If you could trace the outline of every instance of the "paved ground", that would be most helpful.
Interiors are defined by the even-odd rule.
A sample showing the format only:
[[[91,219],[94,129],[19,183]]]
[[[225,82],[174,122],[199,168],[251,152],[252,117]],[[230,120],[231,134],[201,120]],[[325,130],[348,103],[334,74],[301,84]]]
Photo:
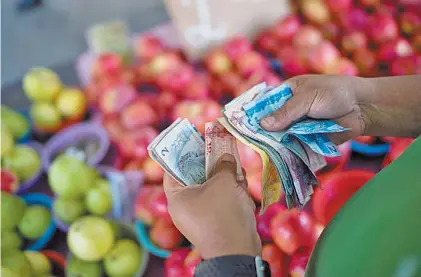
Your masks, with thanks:
[[[86,47],[84,36],[84,30],[93,24],[114,19],[125,19],[132,32],[137,32],[145,30],[157,24],[167,21],[168,17],[162,0],[44,0],[45,4],[38,8],[26,12],[20,13],[15,10],[15,5],[18,0],[1,0],[1,23],[2,27],[1,38],[1,84],[2,88],[17,82],[29,67],[37,65],[52,66],[63,66],[72,62]],[[7,96],[2,92],[3,98]]]

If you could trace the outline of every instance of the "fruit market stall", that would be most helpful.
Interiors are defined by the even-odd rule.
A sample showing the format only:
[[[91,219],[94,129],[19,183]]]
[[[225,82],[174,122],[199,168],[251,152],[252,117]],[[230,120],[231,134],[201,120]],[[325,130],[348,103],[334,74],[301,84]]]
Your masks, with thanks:
[[[187,118],[203,133],[205,123],[220,116],[223,105],[254,85],[263,82],[273,87],[290,77],[303,74],[338,74],[367,77],[392,75],[421,74],[421,4],[416,1],[395,0],[375,1],[357,1],[304,0],[293,2],[290,7],[291,12],[263,27],[252,37],[248,34],[234,34],[206,51],[201,58],[192,61],[175,34],[177,30],[171,22],[141,34],[132,34],[119,22],[108,23],[92,29],[88,50],[71,66],[55,70],[39,67],[29,69],[18,89],[24,92],[28,101],[15,111],[5,104],[1,108],[1,187],[2,253],[11,253],[3,260],[2,269],[18,276],[111,276],[192,276],[200,255],[175,227],[169,215],[162,185],[164,170],[148,156],[147,145],[177,117]],[[257,229],[263,242],[263,258],[269,262],[273,276],[303,277],[309,255],[324,228],[346,201],[379,171],[398,157],[414,141],[408,138],[376,137],[362,136],[338,146],[341,156],[326,158],[327,166],[316,173],[324,190],[317,189],[304,210],[288,210],[284,201],[271,205],[263,215],[256,213]],[[259,155],[252,149],[238,142],[241,164],[246,169],[250,195],[259,207],[262,198],[262,165]]]

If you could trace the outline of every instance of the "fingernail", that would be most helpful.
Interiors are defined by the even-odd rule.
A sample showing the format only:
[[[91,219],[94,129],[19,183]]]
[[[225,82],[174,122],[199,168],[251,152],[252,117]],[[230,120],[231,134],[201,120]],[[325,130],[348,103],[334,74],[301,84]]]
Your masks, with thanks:
[[[272,126],[275,122],[275,118],[272,116],[270,116],[265,118],[260,122],[264,125],[268,127]]]
[[[225,153],[221,158],[221,161],[234,163],[235,161],[235,159],[233,155]]]

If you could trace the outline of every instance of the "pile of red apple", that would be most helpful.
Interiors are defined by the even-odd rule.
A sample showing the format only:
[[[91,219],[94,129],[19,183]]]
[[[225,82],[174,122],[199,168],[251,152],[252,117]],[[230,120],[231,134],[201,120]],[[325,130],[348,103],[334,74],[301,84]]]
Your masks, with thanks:
[[[268,53],[281,61],[283,71],[288,77],[308,73],[357,75],[364,76],[399,75],[421,73],[421,1],[415,0],[363,0],[359,1],[347,0],[302,0],[297,3],[297,13],[289,16],[260,34],[256,41],[257,48]]]

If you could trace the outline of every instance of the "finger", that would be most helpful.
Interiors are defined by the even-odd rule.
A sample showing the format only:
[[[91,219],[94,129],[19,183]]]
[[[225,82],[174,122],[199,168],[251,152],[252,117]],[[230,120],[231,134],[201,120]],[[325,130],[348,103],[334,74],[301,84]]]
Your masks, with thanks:
[[[164,174],[163,184],[164,190],[167,197],[173,194],[174,192],[179,191],[179,190],[184,188],[185,187],[181,184],[175,179],[167,173]]]
[[[348,128],[350,128],[350,130],[342,132],[337,133],[327,134],[327,137],[333,142],[338,145],[343,143],[351,139],[356,137],[361,134],[361,127],[358,118],[358,116],[351,114],[349,114],[344,116],[334,119],[335,122],[341,126]]]
[[[262,119],[260,123],[263,128],[269,131],[277,131],[285,129],[295,121],[304,116],[309,112],[311,105],[313,101],[312,94],[302,93],[295,95],[289,100],[278,110],[264,119]]]
[[[233,155],[227,154],[225,154],[219,158],[215,167],[215,175],[222,174],[226,174],[233,177],[235,180],[236,178],[237,172],[236,161]]]

